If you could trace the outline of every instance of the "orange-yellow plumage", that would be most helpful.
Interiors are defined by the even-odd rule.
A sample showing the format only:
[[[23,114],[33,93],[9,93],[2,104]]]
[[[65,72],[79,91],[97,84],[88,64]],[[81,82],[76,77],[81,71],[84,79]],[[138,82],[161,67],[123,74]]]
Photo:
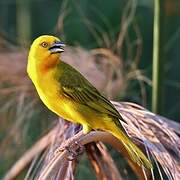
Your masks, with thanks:
[[[134,161],[135,160],[139,165],[144,165],[147,169],[152,167],[151,163],[145,156],[137,146],[131,141],[125,132],[119,120],[119,119],[123,120],[119,113],[110,102],[105,97],[100,94],[96,88],[92,86],[90,82],[82,76],[79,72],[69,65],[64,62],[60,60],[60,53],[64,51],[64,44],[57,37],[45,35],[41,36],[34,41],[30,49],[28,60],[27,72],[34,84],[41,99],[48,108],[55,113],[65,119],[75,123],[80,123],[83,127],[84,133],[88,133],[91,129],[99,129],[110,132],[112,134],[120,140]]]

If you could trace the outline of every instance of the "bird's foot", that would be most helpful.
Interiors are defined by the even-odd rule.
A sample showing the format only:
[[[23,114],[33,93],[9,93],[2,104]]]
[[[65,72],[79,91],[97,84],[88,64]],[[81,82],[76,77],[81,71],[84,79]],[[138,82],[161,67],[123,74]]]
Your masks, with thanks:
[[[64,150],[68,151],[69,155],[67,158],[70,162],[71,161],[77,158],[77,156],[82,155],[84,151],[84,146],[78,142],[76,141],[70,145],[68,145],[60,146],[60,147],[56,149],[55,154],[63,152]]]

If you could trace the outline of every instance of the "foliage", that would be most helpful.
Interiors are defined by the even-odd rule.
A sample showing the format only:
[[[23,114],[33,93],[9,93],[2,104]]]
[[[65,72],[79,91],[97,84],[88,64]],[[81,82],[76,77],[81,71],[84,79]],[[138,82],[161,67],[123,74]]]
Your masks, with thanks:
[[[121,99],[141,104],[149,109],[151,108],[151,92],[153,25],[153,8],[152,1],[137,0],[110,0],[112,1],[93,0],[89,1],[85,0],[71,1],[73,0],[59,0],[55,1],[41,0],[21,0],[11,1],[0,0],[0,108],[0,120],[1,124],[0,131],[0,160],[3,165],[0,170],[1,178],[14,162],[44,134],[54,127],[54,115],[50,113],[38,99],[36,96],[32,85],[28,79],[25,71],[26,69],[27,49],[32,39],[41,34],[55,34],[61,37],[70,46],[63,58],[68,62],[80,69],[91,81],[98,80],[93,83],[110,98]],[[180,99],[179,90],[180,86],[179,65],[179,47],[180,31],[179,26],[180,22],[179,0],[164,0],[165,9],[164,16],[165,21],[164,28],[164,44],[166,61],[164,62],[165,74],[164,78],[165,92],[163,101],[164,115],[172,119],[178,120],[179,116]],[[85,177],[92,172],[86,167],[87,163],[84,160],[85,164],[81,166],[84,171],[78,177]],[[121,159],[117,153],[113,153],[119,163]],[[123,161],[124,167],[128,169],[128,177],[132,174]],[[176,129],[176,125],[172,127]]]

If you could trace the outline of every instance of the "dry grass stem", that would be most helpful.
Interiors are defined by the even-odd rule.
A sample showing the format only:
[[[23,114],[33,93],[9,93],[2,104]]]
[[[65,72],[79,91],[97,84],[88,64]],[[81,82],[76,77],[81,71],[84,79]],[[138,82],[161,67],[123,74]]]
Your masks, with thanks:
[[[103,144],[96,141],[101,141],[109,144],[119,151],[126,160],[139,179],[151,179],[154,175],[154,171],[146,171],[133,162],[122,145],[121,142],[108,133],[98,131],[94,131],[86,135],[83,135],[78,125],[71,124],[64,121],[60,120],[54,128],[23,155],[5,175],[5,180],[13,179],[18,176],[25,167],[42,151],[47,151],[39,164],[34,163],[35,169],[38,165],[37,171],[34,175],[33,179],[46,179],[50,177],[56,179],[63,177],[64,179],[73,180],[78,163],[76,160],[68,161],[69,153],[66,148],[62,153],[54,153],[58,147],[66,145],[71,146],[71,149],[76,151],[78,147],[74,141],[79,142],[87,147],[86,151],[97,178],[111,179],[113,180],[122,178],[122,176],[118,171],[116,166],[107,150]],[[62,59],[76,68],[86,77],[90,80],[90,82],[100,90],[105,92],[109,97],[115,97],[121,92],[126,89],[129,80],[135,79],[139,81],[142,96],[145,104],[146,96],[144,85],[146,83],[151,86],[151,81],[141,71],[137,69],[142,49],[142,38],[137,26],[133,24],[137,39],[132,43],[128,35],[128,28],[132,21],[136,8],[136,0],[129,0],[123,14],[121,29],[117,40],[115,50],[104,48],[95,49],[90,52],[79,47],[67,47],[67,51],[62,55]],[[126,123],[122,122],[124,127],[132,139],[148,156],[152,160],[159,170],[159,176],[162,176],[161,167],[168,178],[173,180],[180,179],[180,125],[163,117],[157,115],[136,104],[124,102],[112,102],[123,117]],[[4,139],[1,145],[1,151],[6,143],[8,143],[12,137],[20,137],[19,130],[25,117],[29,116],[28,112],[33,113],[33,106],[38,100],[33,87],[26,73],[27,51],[14,51],[10,53],[7,51],[0,54],[1,63],[0,70],[0,80],[1,84],[0,91],[1,98],[12,96],[11,100],[4,102],[2,109],[8,110],[13,105],[15,108],[15,116],[17,119],[10,129],[11,133]],[[132,63],[125,77],[123,74],[125,64],[119,51],[122,50],[123,42],[126,41],[129,51],[129,57]],[[66,2],[62,7],[63,11],[62,15],[59,19],[57,25],[57,31],[63,27],[63,22],[64,18],[67,14],[66,7]],[[95,36],[97,35],[94,29],[92,29],[90,22],[85,20],[87,25]],[[103,37],[107,44],[112,44],[105,33]],[[132,51],[135,45],[136,53],[134,58]],[[30,104],[26,103],[26,98],[30,98]],[[26,177],[27,179],[31,176],[29,172]],[[110,177],[109,171],[113,172]],[[2,122],[6,122],[5,117]]]
[[[131,24],[134,17],[135,11],[136,11],[137,1],[135,0],[129,0],[127,3],[126,8],[125,6],[124,10],[121,20],[121,32],[120,30],[119,35],[117,39],[117,49],[123,50],[122,49],[122,45],[126,35],[129,25]]]
[[[37,142],[22,156],[11,168],[6,175],[5,174],[4,180],[16,179],[16,178],[21,172],[33,159],[36,155],[40,153],[44,150],[51,144],[52,136],[54,136],[54,129],[53,129],[46,135]]]
[[[150,158],[159,163],[170,180],[171,179],[179,179],[180,175],[179,173],[180,167],[179,163],[180,145],[180,140],[175,132],[171,126],[170,129],[167,122],[163,121],[163,118],[154,114],[150,112],[138,105],[131,103],[123,103],[113,102],[116,107],[120,112],[124,119],[128,123],[123,123],[123,125],[132,139],[136,143],[145,151],[149,154]],[[87,135],[83,135],[81,131],[78,134],[74,135],[69,139],[69,138],[60,145],[67,146],[74,150],[77,150],[77,146],[76,141],[82,145],[88,144],[91,142],[103,141],[102,142],[110,144],[119,151],[120,151],[141,179],[144,177],[143,173],[143,169],[139,168],[134,162],[129,158],[120,141],[108,133],[99,131],[93,131]],[[55,153],[55,148],[54,151],[51,151],[51,157],[39,175],[39,179],[45,179],[50,177],[58,171],[61,166],[66,167],[68,162],[67,158],[69,154],[68,150],[65,149],[63,152]],[[99,154],[93,155],[90,153],[93,158]],[[149,173],[146,171],[147,177],[149,177]],[[101,145],[96,144],[97,148]],[[58,133],[62,134],[62,131]],[[94,154],[97,151],[93,151]],[[75,130],[73,134],[76,132]],[[98,164],[98,160],[96,163]]]
[[[86,145],[86,151],[89,159],[95,172],[97,180],[117,180],[117,179],[121,180],[122,178],[116,166],[115,165],[114,161],[108,152],[107,148],[106,147],[103,143],[99,142],[95,142],[97,143],[91,143]]]

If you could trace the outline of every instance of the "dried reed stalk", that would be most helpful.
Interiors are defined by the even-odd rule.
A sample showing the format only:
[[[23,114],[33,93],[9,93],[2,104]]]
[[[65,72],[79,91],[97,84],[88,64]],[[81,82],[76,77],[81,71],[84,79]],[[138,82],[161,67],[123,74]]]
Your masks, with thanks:
[[[123,125],[129,134],[132,139],[145,153],[146,151],[150,159],[155,161],[154,167],[159,164],[163,169],[169,179],[173,179],[175,180],[180,178],[180,166],[179,162],[180,146],[180,139],[173,128],[168,125],[167,121],[163,121],[163,118],[150,112],[142,107],[136,104],[124,102],[121,103],[117,102],[113,102],[114,104],[121,114],[126,122]],[[46,158],[45,165],[42,170],[38,176],[40,180],[46,179],[53,176],[55,174],[59,174],[62,178],[62,171],[59,170],[66,166],[70,162],[66,159],[69,155],[69,151],[65,150],[61,153],[54,153],[58,146],[63,145],[69,145],[75,152],[77,149],[77,143],[76,145],[75,140],[83,145],[87,144],[91,142],[102,141],[110,144],[118,150],[127,160],[129,164],[135,172],[141,179],[145,179],[144,173],[146,174],[146,177],[150,177],[149,172],[144,172],[144,169],[142,169],[133,162],[131,160],[128,156],[126,151],[122,147],[122,145],[119,140],[118,140],[108,133],[103,132],[99,131],[93,131],[87,135],[83,135],[81,131],[76,135],[75,135],[79,130],[79,128],[77,132],[77,127],[68,123],[68,131],[65,127],[64,121],[61,121],[61,131],[56,131],[52,140],[54,142],[56,137],[56,145],[49,144],[49,147],[53,148],[53,152],[52,150],[48,153]],[[98,167],[99,162],[102,162],[102,156],[99,156],[98,151],[93,151],[93,155],[89,150],[86,151],[90,154],[90,161],[97,161],[91,163],[94,164],[94,169]],[[21,171],[17,170],[19,166],[17,164],[7,173],[6,177],[8,177],[8,173],[14,174],[17,172],[16,176]],[[107,168],[99,165],[99,168],[102,169],[101,174],[98,170],[94,170],[100,173],[95,173],[99,177],[106,176],[105,169]],[[120,177],[113,163],[109,163],[107,167],[113,169],[114,175]],[[63,170],[63,177],[69,177],[69,171],[71,171],[72,176],[74,171],[68,169],[65,174]],[[71,133],[72,137],[62,142],[60,142],[62,139],[62,135],[68,137]],[[106,156],[109,162],[113,162],[110,157]],[[22,159],[26,157],[28,155],[24,155]],[[153,170],[150,175],[153,176]],[[8,180],[14,178],[5,178]],[[14,173],[12,173],[12,169],[14,169]],[[97,143],[96,145],[98,148],[99,146]],[[110,178],[107,175],[106,178]],[[161,171],[158,172],[161,174]],[[61,173],[57,173],[60,171]]]
[[[138,105],[130,103],[123,103],[113,102],[116,107],[126,121],[123,125],[132,139],[142,150],[148,154],[149,158],[154,160],[154,166],[161,166],[169,179],[180,179],[180,162],[179,158],[180,152],[180,140],[178,135],[180,134],[180,125],[165,118],[152,113]],[[123,72],[123,62],[121,58],[110,49],[96,49],[91,51],[91,53],[81,48],[68,47],[66,53],[64,53],[62,59],[75,67],[79,70],[100,90],[105,90],[109,97],[115,97],[120,91],[126,87],[125,81],[132,79],[136,76],[139,81],[151,83],[147,77],[143,76],[141,72],[135,67],[132,72],[127,73],[126,77],[122,76]],[[74,173],[78,164],[76,160],[72,162],[66,160],[69,154],[66,149],[63,153],[54,154],[57,148],[63,144],[72,144],[72,149],[76,150],[76,145],[68,139],[76,137],[76,133],[80,131],[79,126],[77,126],[61,121],[46,135],[41,139],[30,149],[15,164],[7,173],[5,177],[6,180],[15,179],[22,170],[40,153],[44,151],[46,152],[40,165],[41,169],[40,171],[39,168],[35,174],[35,178],[42,177],[46,178],[50,176],[56,178],[63,177],[67,179],[74,179]],[[140,179],[151,178],[154,172],[146,172],[140,167],[133,163],[119,141],[109,134],[104,132],[95,131],[77,138],[78,141],[85,144],[89,159],[94,169],[97,178],[105,178],[110,179],[117,178],[121,179],[121,174],[119,174],[116,166],[106,148],[99,142],[94,144],[94,141],[100,140],[110,144],[116,148],[123,156]],[[30,81],[28,80],[26,72],[27,52],[23,51],[19,52],[14,50],[14,51],[10,53],[8,51],[0,54],[1,65],[0,68],[0,84],[7,83],[12,86],[2,86],[0,89],[0,93],[1,97],[7,96],[16,93],[16,99],[21,99],[21,108],[23,105],[25,97],[31,97],[33,101],[37,101],[36,94]],[[126,19],[130,19],[119,35],[117,43],[117,47],[122,47],[127,29],[132,20],[136,4],[131,8],[129,3],[128,4],[121,22],[127,22]],[[105,170],[109,169],[113,172],[111,178]],[[118,76],[115,80],[113,72]],[[131,9],[129,14],[127,12],[130,7]],[[17,123],[15,123],[16,128],[15,129],[17,132]],[[160,178],[161,176],[161,170],[159,170]],[[96,68],[98,64],[101,68]],[[14,133],[10,133],[12,138],[13,134]],[[93,142],[92,145],[88,142]],[[28,178],[29,174],[25,177]]]

